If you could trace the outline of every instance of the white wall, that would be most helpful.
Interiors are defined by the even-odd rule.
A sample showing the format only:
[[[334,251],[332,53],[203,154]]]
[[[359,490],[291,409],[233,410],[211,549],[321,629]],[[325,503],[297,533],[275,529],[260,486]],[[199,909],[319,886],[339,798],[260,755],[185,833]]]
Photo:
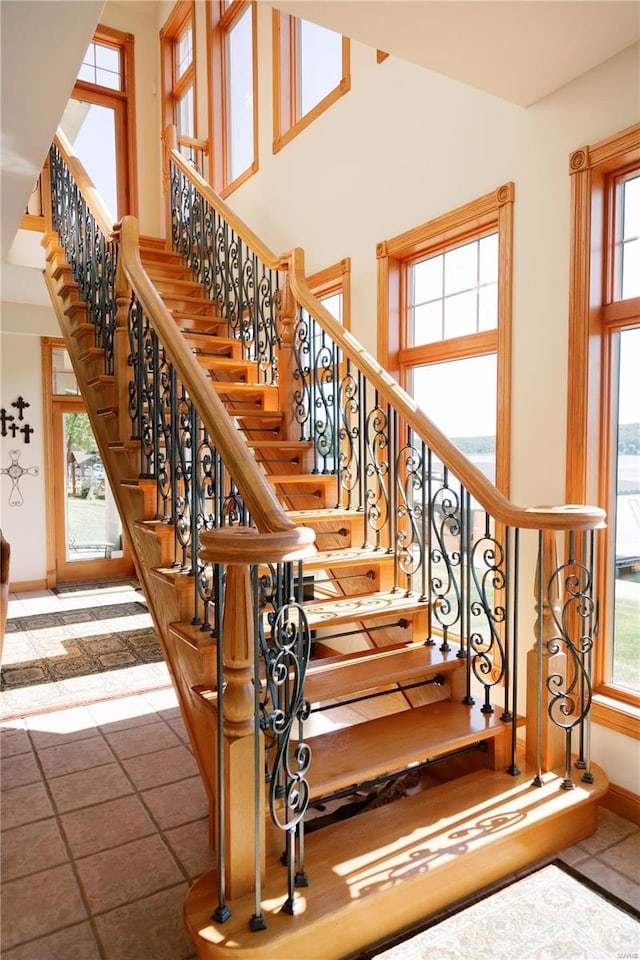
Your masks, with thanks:
[[[11,506],[9,502],[12,486],[10,478],[4,474],[0,477],[0,525],[11,546],[10,582],[44,581],[46,577],[45,477],[50,465],[44,462],[44,434],[40,336],[60,336],[53,309],[27,305],[2,302],[2,332],[0,336],[0,406],[16,417],[15,423],[19,423],[18,411],[10,405],[20,396],[31,405],[23,413],[23,424],[28,423],[34,430],[27,445],[23,435],[0,437],[0,468],[5,469],[13,463],[9,451],[19,450],[18,465],[24,469],[38,467],[38,476],[24,475],[18,482],[24,503],[20,506]]]

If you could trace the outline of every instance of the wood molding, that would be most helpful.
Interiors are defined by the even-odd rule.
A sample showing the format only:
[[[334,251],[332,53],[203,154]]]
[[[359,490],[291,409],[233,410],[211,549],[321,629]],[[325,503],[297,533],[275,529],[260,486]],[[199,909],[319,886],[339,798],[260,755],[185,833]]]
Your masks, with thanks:
[[[611,811],[621,817],[640,826],[640,796],[616,784],[610,783],[609,788],[604,797],[600,799],[599,805]]]
[[[20,229],[44,233],[45,229],[45,218],[43,215],[25,214],[22,217],[20,224]]]
[[[379,65],[386,60],[390,55],[386,52],[379,49],[376,52],[376,61]]]
[[[25,592],[39,590],[48,589],[49,585],[46,578],[37,579],[20,581],[11,581],[9,584],[9,593]]]
[[[627,703],[614,697],[611,692],[607,694],[596,690],[592,703],[592,719],[594,723],[601,725],[618,733],[636,740],[640,740],[640,710],[636,705]]]

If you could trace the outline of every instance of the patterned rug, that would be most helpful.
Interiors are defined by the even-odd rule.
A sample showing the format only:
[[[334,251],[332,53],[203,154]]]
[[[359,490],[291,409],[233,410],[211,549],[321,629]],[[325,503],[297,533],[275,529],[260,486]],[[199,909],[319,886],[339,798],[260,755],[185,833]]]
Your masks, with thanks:
[[[7,621],[0,685],[1,692],[0,718],[5,719],[135,693],[168,685],[170,681],[163,655],[144,602],[117,602],[117,596],[112,596],[113,602],[103,605],[79,606],[75,609],[13,617]],[[130,589],[123,595],[133,597]]]
[[[640,953],[640,917],[632,907],[617,900],[593,883],[589,883],[561,862],[555,861],[444,918],[435,918],[425,930],[406,937],[399,943],[362,954],[356,960],[494,960],[610,960],[639,957]]]

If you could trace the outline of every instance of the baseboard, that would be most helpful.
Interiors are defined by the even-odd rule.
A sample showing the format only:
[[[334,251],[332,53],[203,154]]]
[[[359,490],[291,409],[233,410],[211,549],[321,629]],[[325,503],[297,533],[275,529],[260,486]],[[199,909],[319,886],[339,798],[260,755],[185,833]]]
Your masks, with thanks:
[[[9,587],[10,593],[23,592],[38,590],[47,589],[47,578],[41,578],[43,579],[20,581],[10,582]]]
[[[640,825],[640,796],[616,784],[610,783],[607,793],[600,799],[599,804],[617,815],[634,823]]]

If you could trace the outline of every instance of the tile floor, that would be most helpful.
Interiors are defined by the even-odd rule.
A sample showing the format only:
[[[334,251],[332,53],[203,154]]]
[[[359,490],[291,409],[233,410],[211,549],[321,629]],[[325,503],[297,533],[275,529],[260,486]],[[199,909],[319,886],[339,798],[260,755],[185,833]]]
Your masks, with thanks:
[[[2,779],[1,854],[2,888],[1,954],[5,960],[192,960],[196,954],[182,927],[182,905],[189,883],[213,863],[207,848],[207,801],[172,690],[168,689],[6,721],[0,724]],[[571,866],[639,910],[640,828],[601,808],[598,831],[591,838],[563,852],[562,858]]]

